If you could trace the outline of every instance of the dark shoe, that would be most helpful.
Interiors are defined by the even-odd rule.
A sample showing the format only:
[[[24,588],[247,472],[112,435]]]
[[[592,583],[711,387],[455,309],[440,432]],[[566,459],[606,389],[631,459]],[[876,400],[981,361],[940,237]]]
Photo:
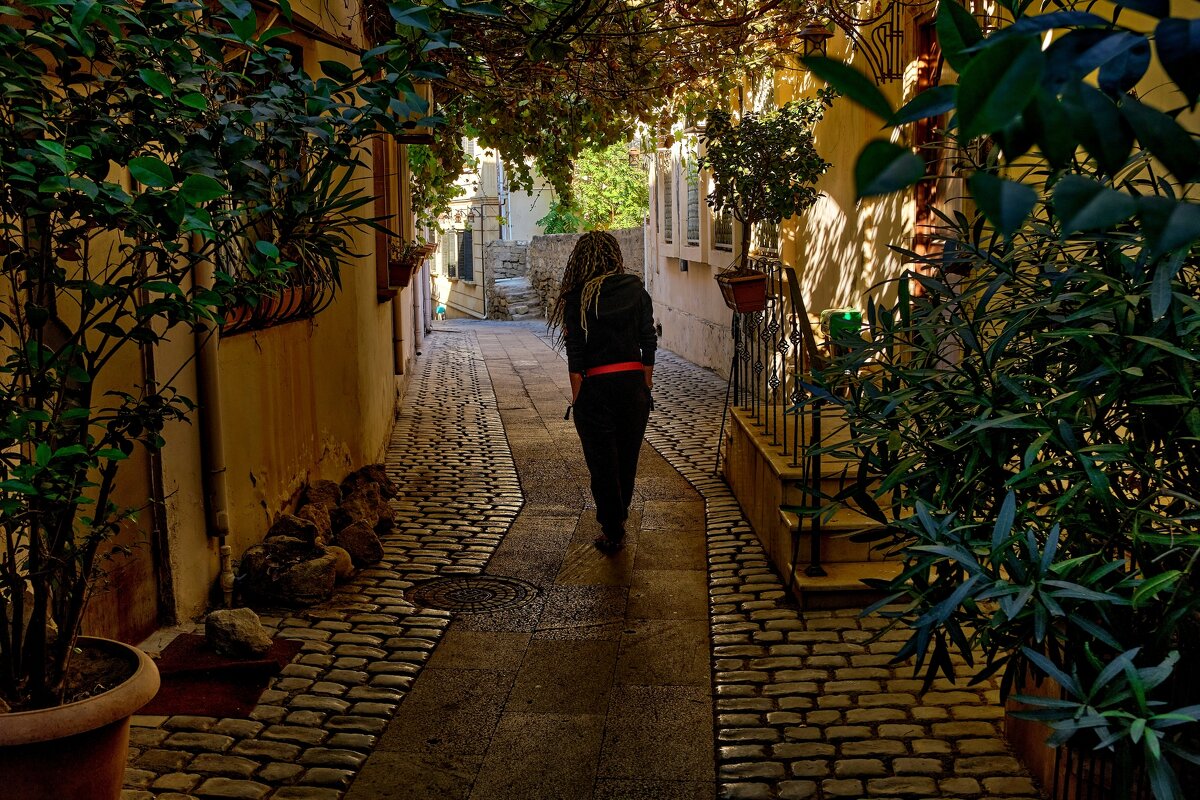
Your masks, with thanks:
[[[601,534],[594,539],[594,545],[603,553],[607,555],[611,555],[621,550],[624,546],[624,541],[619,539],[610,539],[607,535]]]

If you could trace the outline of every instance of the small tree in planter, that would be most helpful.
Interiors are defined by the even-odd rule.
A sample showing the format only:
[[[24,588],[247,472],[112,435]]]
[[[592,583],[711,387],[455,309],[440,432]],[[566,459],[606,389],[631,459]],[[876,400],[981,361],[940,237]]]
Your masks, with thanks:
[[[1062,695],[1016,698],[1034,709],[1017,715],[1050,727],[1049,743],[1112,762],[1112,783],[1090,787],[1095,797],[1143,797],[1142,783],[1160,800],[1188,797],[1175,772],[1200,763],[1200,695],[1191,676],[1200,665],[1200,502],[1196,490],[1200,465],[1200,206],[1195,201],[1200,164],[1196,135],[1176,120],[1200,95],[1193,61],[1199,21],[1168,18],[1169,4],[1116,1],[1162,17],[1154,31],[1076,10],[1022,18],[984,38],[973,15],[952,0],[942,0],[936,20],[945,57],[960,76],[956,85],[934,87],[896,112],[868,79],[841,63],[812,58],[810,68],[893,126],[953,113],[952,147],[964,160],[966,186],[979,211],[947,218],[939,257],[906,253],[924,273],[902,277],[895,307],[870,304],[868,337],[846,337],[845,351],[812,386],[816,399],[839,406],[854,434],[841,456],[860,459],[860,473],[882,477],[845,491],[887,526],[890,543],[906,560],[886,613],[913,630],[899,657],[912,658],[926,678],[955,677],[954,654],[980,666],[977,680],[999,674],[1003,693],[1051,677]],[[914,152],[884,137],[866,145],[855,170],[860,197],[896,191],[923,178],[925,165]],[[1167,112],[1151,107],[1132,92],[1146,73],[1154,53],[1170,80],[1154,90]],[[911,279],[924,289],[919,298],[908,296]]]
[[[116,534],[137,512],[113,500],[122,465],[136,447],[160,448],[166,422],[187,417],[193,405],[169,384],[134,386],[127,375],[112,374],[121,354],[214,324],[236,303],[256,304],[298,280],[337,284],[337,265],[349,254],[353,231],[372,222],[358,212],[369,199],[350,184],[364,137],[383,131],[396,132],[425,109],[399,99],[413,96],[407,70],[417,67],[402,47],[366,55],[357,69],[325,61],[320,80],[305,75],[274,40],[282,28],[261,32],[250,3],[169,3],[104,0],[86,6],[42,1],[19,4],[1,17],[0,174],[0,499],[0,712],[48,709],[71,699],[70,670],[88,597]],[[212,287],[192,279],[212,263],[219,267]]]
[[[802,213],[812,206],[821,195],[814,184],[831,165],[820,156],[815,147],[813,128],[822,118],[834,95],[830,90],[821,90],[817,98],[794,101],[768,112],[746,112],[737,120],[729,111],[713,110],[709,112],[703,138],[705,152],[699,161],[700,167],[711,171],[714,189],[707,198],[708,205],[717,213],[729,213],[741,226],[741,247],[736,261],[718,276],[727,303],[737,311],[728,288],[739,282],[758,282],[765,297],[765,275],[749,266],[749,255],[752,227],[761,222],[777,222]]]

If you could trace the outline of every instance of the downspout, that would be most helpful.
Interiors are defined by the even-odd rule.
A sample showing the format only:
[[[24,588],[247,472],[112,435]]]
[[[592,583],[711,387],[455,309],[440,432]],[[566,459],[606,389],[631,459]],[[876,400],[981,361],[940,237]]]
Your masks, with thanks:
[[[231,552],[227,539],[229,531],[228,496],[222,414],[219,360],[220,325],[214,320],[203,320],[196,333],[196,351],[198,379],[202,470],[208,536],[217,538],[220,562],[219,580],[225,608],[232,607],[234,580]],[[194,283],[197,288],[211,290],[215,285],[216,266],[210,259],[204,258],[196,262],[194,269]],[[204,245],[197,234],[192,241],[193,252],[200,252]]]
[[[411,196],[409,192],[409,163],[407,146],[399,146],[397,162],[397,190],[399,230],[402,240],[411,241],[415,239],[415,226],[411,220]],[[403,375],[405,371],[403,295],[405,290],[401,289],[391,300],[394,375]]]

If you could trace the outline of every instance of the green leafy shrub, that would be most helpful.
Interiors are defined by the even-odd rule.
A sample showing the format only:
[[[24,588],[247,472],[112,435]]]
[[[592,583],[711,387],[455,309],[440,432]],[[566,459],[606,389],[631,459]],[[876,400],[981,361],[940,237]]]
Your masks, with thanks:
[[[831,165],[816,151],[813,130],[832,101],[833,94],[824,90],[817,99],[797,100],[767,112],[746,112],[737,117],[725,110],[709,110],[703,140],[705,151],[699,160],[699,166],[712,172],[713,189],[706,201],[718,213],[727,212],[740,223],[742,235],[738,266],[743,269],[748,262],[752,225],[762,222],[776,222],[804,212],[820,198],[815,183]]]
[[[936,21],[946,60],[960,75],[957,84],[929,89],[895,112],[871,82],[842,63],[812,58],[810,69],[895,127],[948,114],[944,146],[960,160],[974,209],[944,216],[940,253],[904,253],[918,268],[900,279],[895,305],[869,304],[866,334],[840,341],[845,353],[812,380],[813,398],[841,409],[852,432],[850,448],[833,448],[859,461],[859,470],[835,501],[854,504],[887,526],[887,541],[906,561],[885,611],[913,632],[899,657],[913,658],[926,679],[955,675],[954,652],[978,669],[976,680],[1000,673],[1005,695],[1027,675],[1052,677],[1063,689],[1062,698],[1020,697],[1051,730],[1050,744],[1110,752],[1117,769],[1112,797],[1128,797],[1142,775],[1160,800],[1184,797],[1175,773],[1180,764],[1200,762],[1200,700],[1188,675],[1200,665],[1200,493],[1200,289],[1200,207],[1195,203],[1200,154],[1196,134],[1178,121],[1200,94],[1193,62],[1200,21],[1170,18],[1167,2],[1128,0],[1110,19],[1070,8],[1025,17],[1026,3],[1005,3],[1015,19],[985,38],[973,16],[951,0],[943,0]],[[911,186],[926,173],[921,157],[887,137],[868,144],[855,167],[860,197]],[[1154,93],[1161,111],[1134,95],[1154,53],[1172,82]],[[1124,23],[1128,8],[1160,17],[1151,33]]]
[[[133,387],[131,375],[113,371],[124,353],[219,324],[226,309],[240,303],[253,304],[287,286],[335,285],[355,230],[372,223],[358,212],[369,199],[352,184],[364,136],[401,129],[427,112],[407,76],[422,66],[406,48],[390,46],[367,53],[355,67],[324,61],[319,79],[297,65],[278,39],[285,28],[260,29],[252,4],[239,0],[210,3],[108,0],[86,3],[28,0],[0,18],[0,343],[0,702],[16,710],[61,703],[67,670],[91,588],[116,534],[138,512],[113,500],[122,465],[138,446],[161,448],[166,423],[187,417],[193,406],[170,383]]]

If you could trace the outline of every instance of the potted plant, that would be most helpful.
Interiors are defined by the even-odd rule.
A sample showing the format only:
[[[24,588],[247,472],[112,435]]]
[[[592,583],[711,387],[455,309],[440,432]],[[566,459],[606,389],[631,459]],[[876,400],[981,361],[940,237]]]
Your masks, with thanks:
[[[419,270],[423,261],[436,246],[424,243],[420,238],[408,241],[397,238],[389,240],[388,263],[388,271],[389,285],[395,288],[404,288],[408,286],[414,273]]]
[[[838,450],[880,480],[849,489],[887,527],[886,543],[906,559],[884,612],[912,633],[899,658],[913,658],[926,679],[957,677],[955,659],[965,657],[977,681],[997,675],[1016,716],[1040,726],[1049,746],[1093,762],[1088,797],[1192,797],[1200,751],[1200,695],[1192,678],[1200,663],[1200,504],[1196,491],[1200,454],[1200,204],[1196,203],[1200,148],[1180,111],[1198,101],[1190,20],[1169,18],[1166,3],[1152,36],[1142,24],[1077,12],[1021,18],[985,38],[971,12],[949,0],[937,9],[943,50],[958,83],[929,89],[896,112],[873,84],[844,64],[819,58],[805,60],[809,68],[893,126],[951,114],[956,123],[944,144],[957,154],[976,211],[945,216],[940,256],[905,253],[920,269],[899,279],[896,304],[870,303],[868,335],[838,342],[846,349],[811,385],[815,399],[840,407],[855,435]],[[864,148],[855,172],[860,197],[911,187],[926,172],[921,158],[887,134]],[[1158,107],[1135,95],[1154,55],[1166,74],[1149,78]],[[1083,39],[1104,56],[1095,60],[1072,46]]]
[[[307,264],[329,265],[336,285],[336,263],[351,252],[354,232],[370,222],[354,212],[369,200],[351,187],[363,137],[389,122],[407,68],[383,69],[387,53],[366,56],[360,68],[317,81],[296,69],[288,52],[269,43],[280,28],[261,33],[249,3],[181,4],[100,0],[87,6],[40,3],[4,9],[0,25],[5,57],[0,65],[0,186],[0,425],[0,784],[3,795],[30,800],[108,800],[119,796],[127,750],[128,718],[157,691],[157,674],[151,661],[128,645],[82,636],[84,612],[108,560],[121,557],[118,534],[136,532],[137,502],[120,485],[135,449],[161,449],[167,423],[187,418],[194,405],[166,380],[154,384],[128,368],[166,339],[220,324],[239,299],[272,297],[292,266],[279,253],[305,251]],[[296,163],[280,153],[306,159],[305,181],[296,181]]]
[[[711,171],[713,188],[706,201],[716,213],[728,213],[741,225],[740,251],[735,261],[716,276],[727,306],[741,314],[766,308],[767,275],[751,266],[749,256],[753,225],[764,222],[776,222],[803,213],[821,197],[814,184],[830,165],[816,151],[812,130],[832,101],[833,92],[823,90],[817,98],[794,101],[771,111],[743,113],[740,118],[725,110],[710,110],[702,138],[705,153],[699,160],[700,168]]]

